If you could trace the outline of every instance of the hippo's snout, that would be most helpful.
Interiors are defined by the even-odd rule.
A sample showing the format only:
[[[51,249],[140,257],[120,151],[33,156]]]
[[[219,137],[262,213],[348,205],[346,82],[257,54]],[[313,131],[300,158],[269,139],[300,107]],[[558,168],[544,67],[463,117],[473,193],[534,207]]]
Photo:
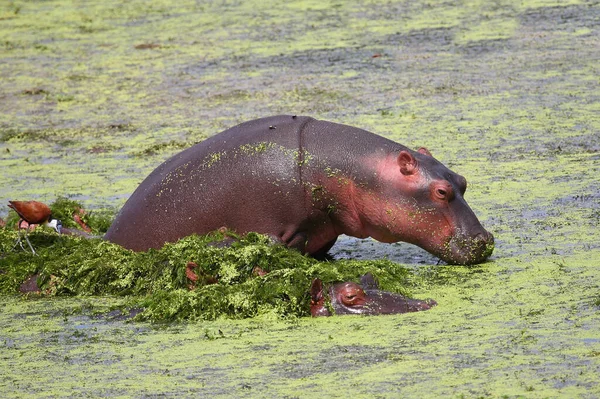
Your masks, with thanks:
[[[493,235],[485,230],[484,230],[473,237],[468,237],[457,235],[451,238],[448,244],[448,253],[444,255],[440,256],[443,260],[451,264],[456,264],[467,265],[481,263],[491,255],[494,249],[494,239]]]
[[[432,299],[428,299],[424,300],[414,300],[408,307],[408,311],[411,312],[423,311],[428,310],[437,305],[436,301]]]

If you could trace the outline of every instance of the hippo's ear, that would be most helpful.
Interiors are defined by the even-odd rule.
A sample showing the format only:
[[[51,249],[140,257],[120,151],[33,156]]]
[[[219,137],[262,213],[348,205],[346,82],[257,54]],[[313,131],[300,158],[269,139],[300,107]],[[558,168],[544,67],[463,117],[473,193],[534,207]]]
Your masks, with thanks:
[[[397,160],[398,164],[399,164],[400,170],[403,175],[409,175],[414,174],[417,168],[417,162],[411,153],[404,150],[399,153]]]
[[[422,147],[417,150],[417,152],[418,152],[425,155],[432,157],[432,155],[428,149],[424,147]]]
[[[310,290],[311,298],[311,300],[315,303],[316,303],[323,299],[323,287],[321,279],[315,278],[312,282]]]
[[[364,275],[360,279],[363,290],[372,289],[378,289],[378,283],[374,276],[369,272]]]

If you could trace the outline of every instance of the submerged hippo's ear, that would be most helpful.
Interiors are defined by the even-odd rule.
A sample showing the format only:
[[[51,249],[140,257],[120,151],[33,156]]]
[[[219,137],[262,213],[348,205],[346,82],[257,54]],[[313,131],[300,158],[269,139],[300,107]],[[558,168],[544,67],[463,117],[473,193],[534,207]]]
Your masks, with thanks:
[[[372,289],[378,289],[378,283],[374,276],[369,272],[364,275],[360,279],[363,290]]]
[[[432,155],[428,149],[424,147],[422,147],[417,150],[417,152],[418,152],[425,155],[432,157]]]
[[[323,287],[321,279],[315,278],[312,282],[310,290],[311,298],[311,299],[314,303],[318,302],[323,299]]]
[[[417,167],[417,163],[415,159],[411,153],[407,151],[403,150],[398,156],[397,160],[400,170],[403,175],[410,175],[415,173]]]

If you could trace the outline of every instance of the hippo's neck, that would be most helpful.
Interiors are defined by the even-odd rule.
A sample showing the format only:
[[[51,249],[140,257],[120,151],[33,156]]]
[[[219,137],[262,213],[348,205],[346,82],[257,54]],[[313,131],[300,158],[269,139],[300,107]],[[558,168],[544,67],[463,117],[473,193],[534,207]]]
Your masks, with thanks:
[[[321,215],[325,213],[336,234],[344,234],[361,238],[382,236],[375,230],[378,220],[373,220],[368,210],[370,205],[381,207],[381,201],[386,187],[382,186],[382,174],[389,173],[389,167],[392,163],[397,168],[397,156],[400,151],[408,148],[388,139],[358,128],[310,119],[298,131],[300,153],[303,154],[303,161],[299,166],[299,178],[303,183],[308,201],[307,208],[314,210]],[[324,221],[318,216],[321,226]]]
[[[370,237],[368,224],[366,224],[361,215],[361,211],[356,200],[361,190],[357,187],[355,182],[348,178],[339,178],[334,181],[330,179],[326,184],[330,200],[326,210],[332,223],[335,233],[338,235],[344,234],[350,236],[360,238],[365,238]]]
[[[317,181],[321,184],[312,189],[313,205],[326,212],[337,235],[343,234],[359,238],[373,237],[379,240],[385,239],[378,230],[378,220],[373,220],[373,209],[380,209],[383,194],[380,182],[380,176],[391,161],[395,165],[395,155],[391,152],[385,156],[367,157],[359,161],[361,166],[350,168],[327,166]],[[323,200],[319,202],[319,196],[322,196]]]

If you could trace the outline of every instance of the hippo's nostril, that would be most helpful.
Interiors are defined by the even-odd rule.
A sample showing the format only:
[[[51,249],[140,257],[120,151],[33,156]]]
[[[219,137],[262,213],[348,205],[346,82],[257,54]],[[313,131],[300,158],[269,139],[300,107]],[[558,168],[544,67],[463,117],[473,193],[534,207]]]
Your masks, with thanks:
[[[493,236],[487,232],[485,233],[480,233],[475,236],[472,240],[465,248],[470,250],[472,254],[481,254],[486,253],[489,246],[493,246]]]
[[[471,264],[480,263],[491,255],[494,249],[494,236],[485,230],[483,230],[472,236],[454,236],[449,242],[449,253],[444,257],[442,259],[451,264]]]
[[[481,254],[481,258],[484,259],[488,257],[492,254],[494,247],[494,238],[492,234],[486,231],[484,232],[486,233],[478,235],[476,243],[476,251]]]
[[[494,242],[494,238],[492,234],[486,231],[479,233],[474,237],[474,242],[478,245],[486,245],[493,244]]]

